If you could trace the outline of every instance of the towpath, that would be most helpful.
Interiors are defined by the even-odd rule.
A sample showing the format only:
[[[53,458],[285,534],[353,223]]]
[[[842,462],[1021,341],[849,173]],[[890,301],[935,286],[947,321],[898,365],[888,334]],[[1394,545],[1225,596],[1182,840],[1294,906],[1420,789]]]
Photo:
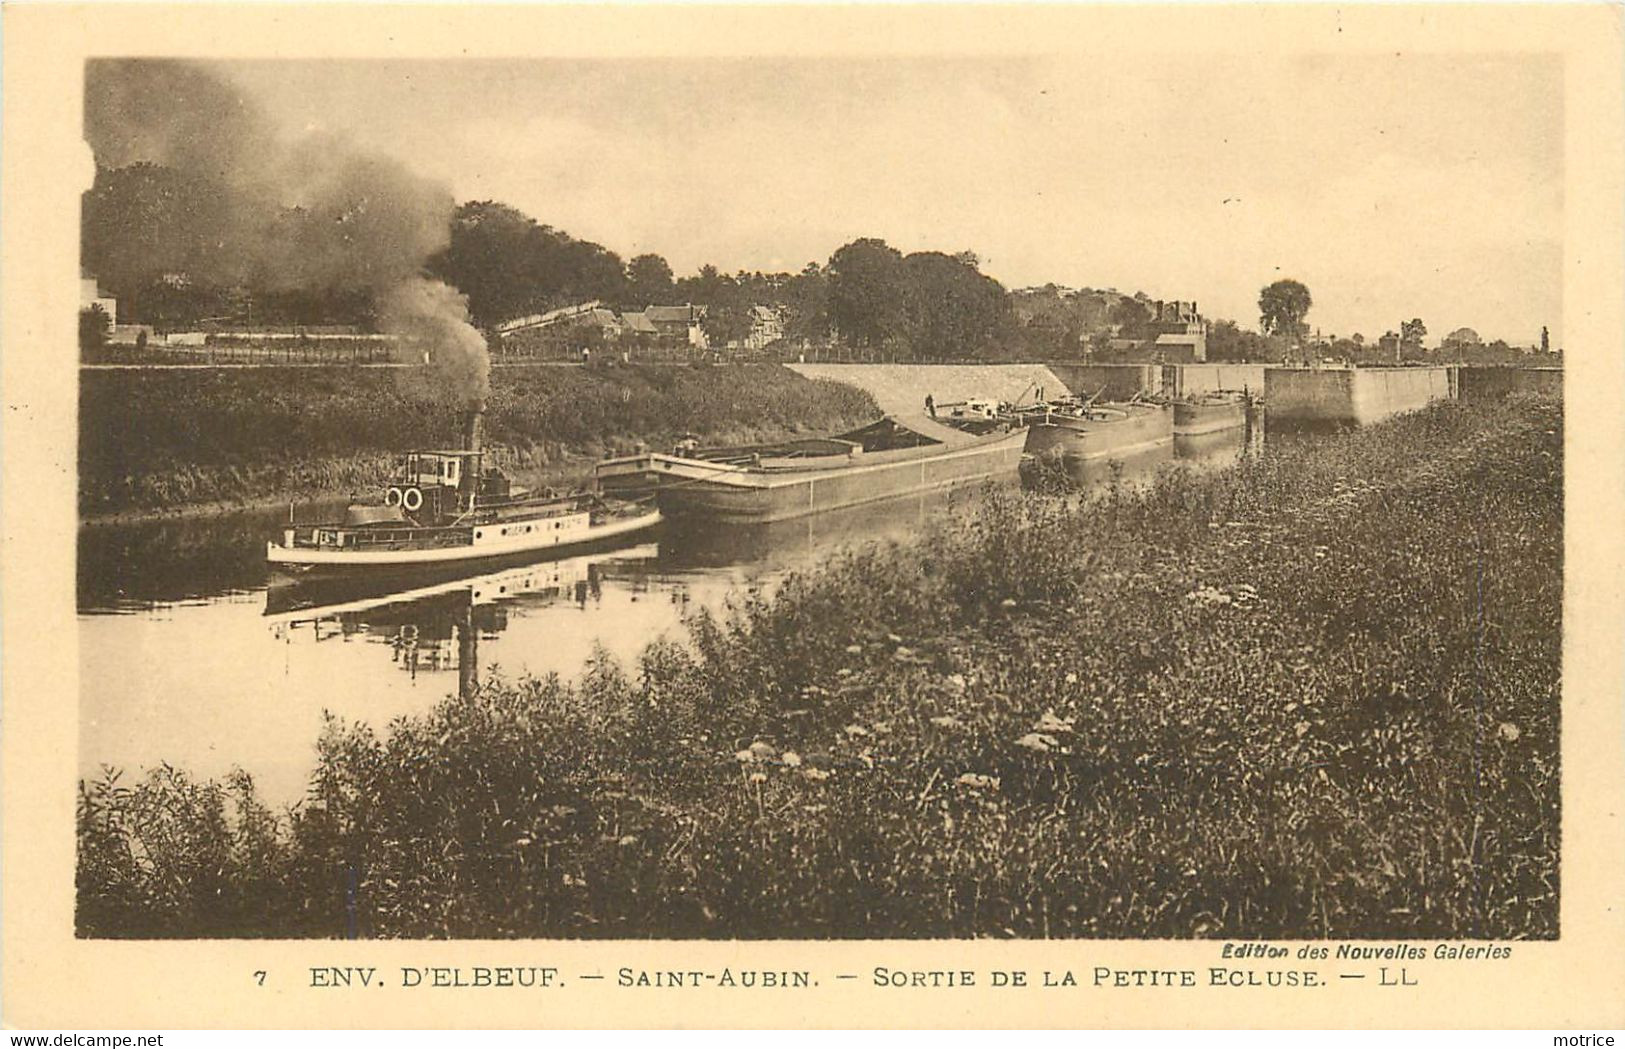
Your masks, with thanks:
[[[925,410],[924,399],[929,394],[937,405],[944,405],[974,399],[1013,401],[1033,397],[1040,386],[1047,397],[1066,396],[1070,391],[1048,366],[1037,364],[967,365],[907,364],[847,364],[791,363],[786,366],[807,378],[833,380],[867,391],[884,412],[925,436],[946,442],[964,438],[962,433],[932,420]]]

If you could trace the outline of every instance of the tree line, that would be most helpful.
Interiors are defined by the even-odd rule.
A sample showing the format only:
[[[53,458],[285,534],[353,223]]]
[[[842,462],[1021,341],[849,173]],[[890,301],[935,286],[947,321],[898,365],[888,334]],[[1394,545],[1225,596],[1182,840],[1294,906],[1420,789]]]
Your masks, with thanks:
[[[1009,325],[1007,293],[999,283],[981,272],[975,255],[920,252],[906,256],[878,239],[860,238],[794,273],[726,272],[712,264],[679,278],[660,254],[640,254],[628,260],[603,245],[574,237],[499,201],[464,202],[453,212],[446,247],[427,260],[426,271],[467,295],[471,319],[486,330],[520,316],[595,299],[616,310],[638,310],[650,305],[692,303],[707,306],[706,329],[713,343],[721,346],[750,332],[752,306],[777,307],[788,337],[823,342],[835,334],[849,344],[924,359],[986,352]],[[330,219],[298,207],[246,209],[233,187],[203,174],[142,161],[122,168],[100,168],[82,203],[81,263],[119,304],[120,320],[174,331],[211,323],[253,325],[351,325],[370,330],[377,321],[372,289],[363,280],[293,281],[233,249],[232,219],[251,213],[256,228],[237,231],[245,238],[275,238],[296,253],[306,227]]]
[[[756,305],[776,308],[788,339],[815,344],[834,342],[904,360],[1055,358],[1144,361],[1156,357],[1152,300],[1142,292],[1046,287],[1010,290],[983,272],[974,252],[901,251],[878,238],[860,237],[796,272],[725,271],[711,264],[679,278],[664,257],[649,252],[627,259],[599,243],[578,239],[503,202],[467,201],[453,210],[444,248],[427,259],[425,271],[465,293],[473,322],[488,331],[513,318],[595,300],[619,312],[686,303],[706,306],[704,325],[712,346],[724,346],[749,334]],[[205,174],[144,162],[99,170],[83,201],[81,261],[119,305],[119,320],[179,331],[206,325],[292,326],[347,325],[371,331],[377,323],[374,291],[365,274],[333,273],[317,281],[279,271],[278,258],[297,268],[301,244],[314,244],[326,216],[301,207],[244,207],[236,188]],[[1437,358],[1502,360],[1521,353],[1505,344],[1447,339],[1442,351],[1423,351],[1425,328],[1419,318],[1378,339],[1311,339],[1305,321],[1313,301],[1306,285],[1286,278],[1261,289],[1258,332],[1223,319],[1207,324],[1208,359],[1275,362],[1314,355],[1372,364]],[[266,253],[238,251],[232,240],[238,233],[246,240],[271,238],[288,249],[268,264]],[[100,342],[106,321],[86,319],[80,341]],[[235,231],[247,215],[255,228]]]
[[[484,201],[463,204],[455,214],[449,248],[430,263],[437,274],[466,293],[474,321],[490,328],[509,319],[583,301],[598,300],[615,309],[641,309],[647,305],[692,303],[708,307],[704,327],[713,345],[724,345],[749,333],[753,306],[779,309],[788,338],[823,342],[835,331],[846,344],[918,359],[964,356],[986,350],[995,342],[1010,313],[1005,288],[979,270],[979,260],[970,253],[917,252],[906,256],[879,239],[860,238],[836,250],[825,263],[811,261],[797,273],[745,271],[730,274],[709,263],[690,276],[676,277],[663,256],[643,253],[623,263],[617,254],[596,244],[575,241],[504,203]]]

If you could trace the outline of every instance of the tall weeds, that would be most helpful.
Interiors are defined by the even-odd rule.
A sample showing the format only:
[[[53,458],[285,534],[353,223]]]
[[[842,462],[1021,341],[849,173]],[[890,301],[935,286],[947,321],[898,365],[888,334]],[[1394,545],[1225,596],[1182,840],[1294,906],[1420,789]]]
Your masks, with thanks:
[[[1153,485],[1081,504],[1075,495],[991,495],[971,519],[948,523],[916,544],[845,554],[728,613],[695,617],[689,645],[657,644],[630,670],[599,654],[579,680],[501,681],[376,734],[366,726],[329,723],[306,802],[274,817],[231,791],[160,769],[131,794],[112,781],[86,786],[80,812],[80,932],[85,935],[913,937],[1555,937],[1558,927],[1562,427],[1560,405],[1523,401],[1512,412],[1450,404],[1363,431],[1295,445],[1211,475],[1169,466]]]

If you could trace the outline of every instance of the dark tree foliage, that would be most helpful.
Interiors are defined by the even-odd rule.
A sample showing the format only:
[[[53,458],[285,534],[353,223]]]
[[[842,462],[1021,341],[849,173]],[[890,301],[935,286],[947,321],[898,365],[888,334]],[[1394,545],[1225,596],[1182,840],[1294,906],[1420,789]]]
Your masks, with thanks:
[[[1119,335],[1124,338],[1139,338],[1145,335],[1151,320],[1150,309],[1141,301],[1134,298],[1123,298],[1114,305],[1109,314],[1111,323],[1119,328]]]
[[[928,360],[970,356],[992,348],[1010,309],[1004,288],[996,281],[980,273],[973,261],[932,252],[910,254],[904,261],[904,309],[907,341],[913,358]]]
[[[543,277],[541,243],[545,235],[534,220],[510,206],[492,201],[479,201],[462,204],[454,215],[449,246],[430,263],[436,274],[468,296],[471,316],[477,325],[488,326],[530,312],[538,303],[537,291]]]
[[[875,347],[891,344],[901,339],[906,324],[903,303],[906,278],[902,254],[878,238],[862,238],[840,248],[831,257],[827,267],[832,318],[842,337],[853,345]]]
[[[220,228],[242,220],[248,210],[232,199],[233,191],[216,181],[150,163],[140,163],[116,170],[99,169],[92,187],[82,198],[81,263],[97,277],[103,289],[122,303],[126,315],[133,321],[159,322],[164,318],[157,310],[187,318],[203,315],[222,289],[249,278],[248,260],[234,250],[232,240],[218,236]],[[269,223],[274,217],[269,211],[258,214],[259,220]]]
[[[1304,333],[1304,319],[1312,305],[1312,299],[1308,288],[1300,282],[1292,279],[1282,279],[1269,284],[1261,290],[1259,301],[1261,327],[1266,334],[1279,335],[1300,343]]]
[[[82,201],[81,262],[119,303],[124,319],[163,328],[190,327],[209,322],[232,324],[371,324],[377,273],[351,263],[349,256],[366,256],[364,247],[348,252],[333,247],[332,213],[279,205],[244,188],[211,177],[147,162],[115,169],[101,168]],[[376,221],[353,232],[357,240],[388,238],[389,230]],[[367,218],[356,213],[345,219],[364,224]]]
[[[783,303],[787,311],[786,333],[797,338],[822,339],[828,336],[831,323],[829,283],[827,274],[817,263],[809,262],[802,272],[787,279],[783,286]]]
[[[1278,336],[1268,336],[1242,329],[1231,320],[1219,320],[1209,325],[1207,341],[1207,358],[1212,361],[1233,361],[1261,363],[1281,363],[1290,345],[1285,338]]]
[[[98,302],[79,311],[78,339],[81,351],[99,349],[106,344],[111,322],[103,307]]]
[[[628,296],[627,271],[619,256],[598,244],[577,240],[534,219],[509,205],[493,201],[475,201],[460,205],[453,216],[449,247],[429,261],[431,271],[466,294],[474,323],[484,327],[570,303],[596,299],[620,306]]]
[[[628,288],[627,294],[632,301],[645,305],[666,303],[670,301],[674,292],[673,272],[665,259],[657,254],[642,254],[631,259],[627,266]]]
[[[852,345],[882,348],[914,359],[929,360],[991,354],[1011,326],[1010,302],[1003,286],[980,272],[973,253],[917,252],[906,257],[880,240],[866,237],[844,246],[832,255],[827,269],[829,313],[841,336]]]

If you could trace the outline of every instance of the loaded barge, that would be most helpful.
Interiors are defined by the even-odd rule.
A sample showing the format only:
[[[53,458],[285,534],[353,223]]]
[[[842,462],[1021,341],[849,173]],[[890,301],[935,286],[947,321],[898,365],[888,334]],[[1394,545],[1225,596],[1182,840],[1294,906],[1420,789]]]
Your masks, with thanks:
[[[645,504],[604,498],[594,493],[530,492],[513,485],[499,469],[486,463],[480,439],[482,409],[467,412],[463,449],[415,451],[405,455],[392,482],[377,501],[350,504],[342,521],[286,527],[280,542],[267,542],[267,562],[290,571],[396,569],[498,559],[574,549],[646,531],[660,521],[659,511]]]
[[[643,495],[652,491],[662,512],[672,516],[698,516],[731,523],[773,522],[892,498],[980,482],[1018,472],[1026,434],[1006,422],[995,432],[972,434],[923,420],[913,429],[890,418],[836,437],[795,440],[778,444],[701,450],[689,442],[669,454],[648,452],[603,460],[594,470],[599,489],[607,494]]]
[[[1029,428],[1025,451],[1035,456],[1085,460],[1130,454],[1171,442],[1173,435],[1172,413],[1168,406],[1145,402],[1097,403],[1092,401],[1060,400],[1017,408],[1018,417]]]
[[[1179,436],[1195,436],[1245,426],[1249,402],[1248,395],[1238,391],[1215,391],[1173,401],[1173,433]]]

